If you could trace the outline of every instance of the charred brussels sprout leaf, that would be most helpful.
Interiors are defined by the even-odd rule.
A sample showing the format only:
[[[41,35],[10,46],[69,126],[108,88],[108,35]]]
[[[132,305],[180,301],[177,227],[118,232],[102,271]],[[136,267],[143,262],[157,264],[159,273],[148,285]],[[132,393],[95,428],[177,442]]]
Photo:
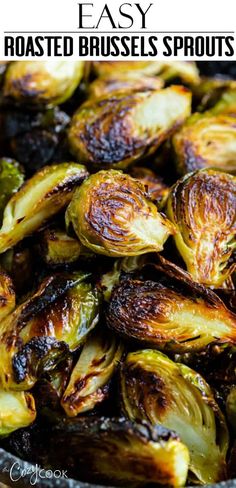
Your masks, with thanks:
[[[182,174],[184,174],[198,169],[212,167],[231,173],[236,173],[236,129],[235,118],[224,115],[212,115],[208,114],[194,114],[187,122],[173,137],[173,145],[178,171]]]
[[[23,238],[32,233],[53,216],[65,207],[70,201],[75,188],[89,175],[84,166],[74,163],[64,163],[45,167],[28,180],[14,196],[10,200],[4,210],[2,226],[0,230],[0,253],[2,253],[22,240]]]
[[[97,292],[90,283],[83,282],[87,275],[79,272],[72,275],[55,275],[44,280],[39,289],[34,295],[21,305],[0,324],[0,350],[1,354],[0,369],[0,381],[4,388],[25,389],[31,388],[39,377],[46,371],[50,371],[57,366],[59,362],[65,358],[69,349],[74,350],[85,341],[86,336],[95,326],[98,320],[99,297]]]
[[[84,63],[80,61],[65,61],[53,59],[45,61],[25,61],[13,62],[9,67],[6,74],[3,90],[4,96],[12,99],[17,102],[24,103],[28,105],[47,106],[52,106],[60,104],[66,101],[71,96],[81,80],[83,73]]]
[[[83,245],[97,253],[117,257],[138,255],[153,251],[160,251],[169,235],[175,232],[174,227],[162,214],[158,213],[156,206],[149,200],[143,184],[129,176],[118,171],[110,170],[97,173],[89,177],[87,181],[77,190],[66,212],[67,226],[71,222],[76,233]]]
[[[95,98],[105,97],[110,95],[116,92],[129,92],[149,90],[157,90],[163,87],[163,82],[160,78],[154,77],[148,77],[148,76],[140,78],[135,76],[132,72],[128,73],[107,76],[100,77],[94,81],[89,85],[89,96]]]
[[[186,366],[174,363],[168,357],[157,351],[151,350],[144,350],[133,353],[129,353],[123,365],[121,372],[121,388],[124,413],[132,420],[147,420],[154,425],[161,424],[167,428],[175,430],[183,442],[188,446],[190,453],[190,470],[196,481],[203,484],[214,483],[225,478],[225,458],[228,446],[228,433],[224,417],[215,401],[209,386],[201,376]]]
[[[110,97],[96,100],[92,99],[84,103],[73,116],[68,134],[71,150],[77,159],[92,164],[96,167],[113,167],[124,168],[134,161],[153,153],[178,125],[182,123],[190,113],[191,107],[191,96],[189,91],[180,86],[173,86],[162,90],[144,91],[129,93],[117,93]]]
[[[194,280],[216,288],[221,287],[224,281],[228,279],[235,269],[235,263],[230,261],[236,246],[236,178],[228,174],[211,170],[200,170],[185,176],[174,185],[167,201],[167,214],[170,219],[177,227],[177,232],[174,237],[177,248]]]
[[[110,328],[127,338],[135,339],[153,347],[182,353],[189,351],[201,350],[211,343],[229,342],[236,345],[236,315],[226,308],[222,301],[212,292],[196,286],[191,282],[186,286],[180,281],[176,284],[165,279],[163,282],[143,281],[132,279],[123,280],[113,291],[107,313],[107,323]]]
[[[54,266],[72,263],[76,261],[79,257],[81,252],[81,245],[78,240],[67,235],[64,231],[57,229],[47,229],[42,232],[40,240],[40,244],[39,249],[41,255],[44,261],[50,266]]]
[[[4,272],[0,270],[0,319],[1,321],[10,313],[14,310],[15,306],[15,294],[12,281],[10,277]]]
[[[78,361],[73,369],[69,383],[62,398],[61,404],[68,416],[76,416],[77,414],[91,410],[98,404],[104,400],[107,396],[109,391],[109,383],[118,365],[123,353],[124,349],[120,341],[106,331],[102,332],[95,331],[88,339],[83,348]]]
[[[12,432],[20,428],[26,427],[32,423],[35,420],[36,416],[35,404],[33,396],[30,393],[9,391],[0,390],[0,438],[8,435]]]
[[[174,486],[183,486],[186,480],[189,460],[189,451],[176,434],[160,426],[154,428],[146,422],[134,423],[124,419],[87,417],[79,419],[68,419],[52,429],[51,441],[47,449],[47,464],[53,467],[69,467],[69,474],[91,482],[115,484],[119,486],[143,486],[150,483]]]
[[[5,158],[1,158],[0,161],[0,223],[2,220],[3,212],[6,205],[9,200],[13,194],[17,192],[17,191],[23,183],[24,179],[24,175],[23,174],[22,169],[19,164],[15,161],[10,159]]]

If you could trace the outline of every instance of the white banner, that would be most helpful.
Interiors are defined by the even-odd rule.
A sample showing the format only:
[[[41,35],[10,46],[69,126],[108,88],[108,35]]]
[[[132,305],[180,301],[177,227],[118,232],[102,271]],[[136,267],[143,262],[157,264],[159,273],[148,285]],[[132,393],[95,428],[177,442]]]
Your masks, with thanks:
[[[37,2],[30,0],[8,0],[0,4],[0,60],[29,59],[45,59],[59,56],[73,59],[84,58],[91,60],[107,59],[112,60],[132,59],[147,60],[147,58],[161,60],[236,60],[235,28],[236,24],[236,0],[167,0],[142,0],[133,2],[129,0],[81,0],[41,0]]]

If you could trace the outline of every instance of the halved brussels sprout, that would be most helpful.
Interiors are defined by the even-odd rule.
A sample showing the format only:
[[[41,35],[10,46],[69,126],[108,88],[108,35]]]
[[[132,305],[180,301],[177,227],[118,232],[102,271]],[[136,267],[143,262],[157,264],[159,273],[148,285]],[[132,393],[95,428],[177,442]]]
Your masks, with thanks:
[[[180,440],[176,434],[160,426],[153,427],[147,422],[133,423],[123,418],[109,418],[83,417],[66,420],[53,427],[47,447],[47,465],[53,468],[67,468],[70,476],[91,482],[123,486],[145,486],[150,483],[165,485],[176,487],[184,485],[187,477],[189,458],[189,453],[187,448]]]
[[[15,161],[11,159],[5,158],[1,158],[0,161],[0,223],[2,220],[3,212],[6,205],[9,200],[13,194],[17,192],[17,191],[24,182],[24,175],[22,169],[19,164]]]
[[[16,299],[13,284],[11,279],[4,271],[0,270],[0,319],[1,321],[10,313],[14,310],[15,306]]]
[[[89,177],[76,192],[66,212],[66,218],[67,226],[71,222],[76,233],[83,245],[97,253],[117,257],[138,255],[154,251],[160,251],[169,235],[175,232],[174,226],[162,214],[158,213],[157,208],[148,198],[143,184],[130,176],[114,170],[101,171]]]
[[[67,235],[65,231],[55,228],[47,229],[43,231],[40,237],[40,253],[43,259],[48,265],[53,266],[72,263],[78,260],[81,252],[81,246],[80,242],[76,239]]]
[[[64,163],[60,164],[44,167],[25,183],[21,188],[10,200],[4,210],[2,226],[0,230],[0,253],[2,253],[22,240],[23,238],[32,233],[53,216],[65,207],[70,202],[73,193],[75,189],[88,175],[86,168],[82,165],[74,163]]]
[[[181,353],[191,351],[197,351],[203,349],[210,343],[227,343],[236,344],[236,315],[225,307],[222,301],[211,291],[195,286],[194,282],[179,279],[175,282],[165,277],[157,282],[148,280],[144,281],[132,279],[124,279],[113,291],[106,315],[107,319],[107,325],[114,331],[129,339],[134,339],[152,347]]]
[[[72,372],[69,383],[62,397],[61,404],[67,415],[70,417],[76,416],[77,414],[91,410],[98,404],[104,400],[107,396],[109,391],[109,383],[118,365],[124,351],[123,344],[107,331],[99,331],[95,331],[88,339],[83,347],[81,354]]]
[[[138,61],[134,62],[126,61],[104,61],[100,62],[93,62],[93,67],[97,75],[106,77],[111,76],[118,76],[121,74],[127,73],[133,77],[140,78],[144,76],[149,76],[158,75],[164,80],[168,81],[174,78],[180,78],[185,83],[193,85],[198,84],[200,80],[197,67],[195,62],[177,61],[178,62],[156,61]]]
[[[125,168],[134,161],[153,153],[158,147],[188,116],[191,110],[191,93],[182,86],[172,86],[162,90],[150,90],[131,93],[115,93],[108,98],[87,100],[73,116],[68,133],[68,138],[71,150],[77,159],[97,166]]]
[[[74,350],[85,341],[86,336],[95,326],[98,321],[99,298],[97,290],[89,283],[84,282],[87,273],[75,273],[67,275],[58,274],[45,279],[35,294],[16,308],[14,312],[6,317],[0,324],[0,382],[5,389],[29,389],[34,385],[38,377],[44,372],[53,369],[68,354],[68,350]]]
[[[36,261],[34,258],[33,248],[27,240],[26,240],[17,245],[14,247],[9,249],[4,253],[0,255],[0,265],[4,270],[11,278],[13,282],[14,286],[18,299],[27,292],[32,291],[32,281],[34,274],[36,266]]]
[[[202,112],[210,109],[211,113],[219,103],[219,108],[221,113],[226,113],[230,114],[230,108],[231,102],[235,107],[235,102],[231,98],[227,101],[228,97],[227,93],[232,91],[232,97],[235,93],[236,85],[236,80],[229,79],[222,77],[214,78],[203,78],[199,84],[194,87],[193,92],[195,100],[198,104],[197,109],[198,112]],[[221,104],[221,100],[225,100],[228,103]]]
[[[194,114],[173,137],[172,143],[176,160],[177,168],[180,174],[184,174],[198,169],[212,167],[230,173],[236,173],[236,129],[235,118],[224,115],[211,115],[210,112],[205,114]]]
[[[52,106],[60,104],[66,101],[72,95],[79,83],[83,75],[84,62],[80,61],[50,59],[46,61],[19,61],[11,63],[7,71],[4,82],[3,93],[5,97],[11,97],[15,102],[25,103],[29,105],[35,105]]]
[[[131,72],[132,73],[121,73],[119,74],[100,77],[95,80],[89,85],[88,92],[90,97],[96,98],[105,97],[110,95],[117,91],[122,92],[150,90],[157,90],[163,87],[163,82],[161,78],[148,76],[144,76],[140,78]]]
[[[188,446],[190,453],[190,468],[194,481],[203,484],[214,483],[224,479],[226,466],[225,459],[228,447],[228,433],[224,417],[215,401],[210,388],[203,378],[196,372],[184,365],[175,363],[158,351],[152,350],[143,350],[137,352],[129,353],[121,369],[121,390],[124,413],[132,420],[147,420],[154,425],[162,425],[177,432],[183,442]]]
[[[229,116],[236,117],[236,81],[235,84],[234,88],[225,90],[222,94],[218,101],[215,105],[210,111],[211,113],[216,114],[224,114]]]
[[[8,435],[12,432],[20,428],[27,427],[35,420],[36,416],[35,404],[33,396],[29,393],[21,392],[8,391],[0,390],[0,438]]]
[[[208,286],[219,287],[228,279],[235,269],[235,262],[231,262],[236,244],[236,177],[222,172],[208,169],[194,172],[185,176],[174,185],[167,200],[167,214],[171,221],[176,225],[178,230],[174,237],[177,248],[194,280]]]
[[[157,202],[159,206],[163,206],[168,196],[170,190],[166,184],[164,183],[162,178],[158,176],[155,172],[145,167],[136,166],[136,167],[131,168],[130,173],[131,176],[140,181],[147,187],[148,195],[153,201]]]

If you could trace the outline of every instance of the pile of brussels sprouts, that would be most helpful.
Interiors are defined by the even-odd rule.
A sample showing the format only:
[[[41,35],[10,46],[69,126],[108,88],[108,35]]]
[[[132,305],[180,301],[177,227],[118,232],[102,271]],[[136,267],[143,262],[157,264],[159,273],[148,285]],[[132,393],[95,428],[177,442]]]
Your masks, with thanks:
[[[179,488],[187,483],[208,484],[235,477],[236,441],[236,258],[236,81],[225,77],[202,78],[193,62],[89,62],[53,60],[44,62],[24,61],[0,64],[0,382],[0,446],[21,458],[51,469],[64,469],[73,478],[99,484],[129,487],[167,485]]]

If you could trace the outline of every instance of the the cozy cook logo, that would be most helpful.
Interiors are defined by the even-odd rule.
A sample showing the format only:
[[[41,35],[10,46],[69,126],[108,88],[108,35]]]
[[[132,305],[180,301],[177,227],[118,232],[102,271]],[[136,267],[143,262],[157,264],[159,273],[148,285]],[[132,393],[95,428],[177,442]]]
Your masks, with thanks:
[[[40,480],[59,479],[63,479],[61,478],[68,479],[67,470],[49,470],[51,469],[46,470],[41,468],[38,464],[26,467],[23,467],[20,463],[16,462],[9,467],[3,468],[2,473],[8,473],[9,479],[13,482],[18,483],[22,478],[27,478],[29,485],[33,486],[37,485]]]

